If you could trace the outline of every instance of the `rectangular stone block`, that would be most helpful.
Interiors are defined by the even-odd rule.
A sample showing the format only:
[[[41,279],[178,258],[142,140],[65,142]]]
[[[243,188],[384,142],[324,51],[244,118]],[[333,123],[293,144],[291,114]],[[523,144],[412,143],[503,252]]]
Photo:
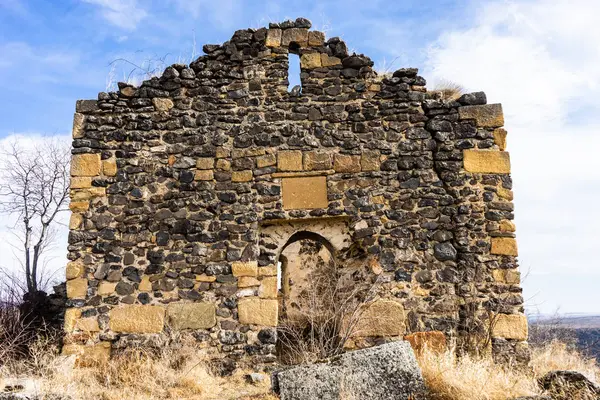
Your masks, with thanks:
[[[208,329],[214,327],[216,324],[216,309],[214,303],[205,303],[192,303],[172,304],[168,305],[167,310],[168,323],[170,327],[176,330],[191,329]]]
[[[252,181],[253,177],[253,173],[252,170],[246,170],[244,171],[233,171],[232,174],[232,182],[247,182]]]
[[[168,98],[158,98],[156,97],[152,99],[153,104],[156,110],[156,111],[167,112],[174,107],[174,104],[172,100]]]
[[[76,112],[81,113],[88,113],[93,112],[98,110],[98,101],[96,100],[77,100],[76,103]]]
[[[214,178],[214,172],[211,170],[197,170],[195,173],[194,179],[197,181],[206,181],[213,180]]]
[[[90,345],[68,344],[62,347],[62,355],[77,355],[76,365],[80,367],[88,367],[106,364],[110,359],[111,345],[109,342],[101,342],[94,345]]]
[[[330,153],[319,151],[310,151],[304,153],[304,169],[308,171],[319,170],[328,170],[332,168],[332,156]]]
[[[86,318],[82,318],[77,320],[75,324],[75,330],[91,333],[100,331],[99,325],[96,317],[88,317]]]
[[[117,172],[117,165],[116,160],[115,158],[111,158],[102,161],[102,170],[104,175],[107,176],[116,176]]]
[[[317,31],[309,31],[308,44],[310,46],[314,46],[316,47],[323,46],[325,38],[325,34],[323,32]]]
[[[258,265],[257,261],[252,261],[244,262],[238,261],[240,262],[232,262],[232,273],[235,277],[246,276],[256,277],[258,272]]]
[[[71,167],[71,176],[90,176],[88,177],[99,176],[101,168],[101,163],[100,154],[91,154],[77,154],[72,156]]]
[[[87,294],[88,280],[84,278],[77,278],[68,280],[66,284],[67,288],[67,297],[70,299],[85,299]]]
[[[101,296],[111,295],[114,294],[116,287],[117,283],[115,282],[101,282],[98,287],[97,294]]]
[[[278,300],[262,299],[255,297],[247,297],[249,298],[240,299],[238,303],[238,312],[239,320],[240,324],[266,326],[277,326],[278,322]]]
[[[85,269],[84,265],[81,262],[77,261],[71,261],[73,262],[68,262],[66,268],[66,279],[69,280],[81,277]]]
[[[378,151],[364,150],[361,156],[361,167],[362,171],[380,171],[380,154]]]
[[[278,289],[277,287],[278,283],[278,279],[276,275],[271,277],[266,277],[261,280],[259,289],[258,293],[260,298],[278,298]]]
[[[491,323],[492,337],[497,338],[511,339],[523,341],[528,340],[528,324],[526,316],[518,314],[495,314],[490,322]]]
[[[90,177],[71,177],[71,181],[70,188],[73,189],[77,189],[90,188],[92,184],[92,178]]]
[[[277,166],[279,171],[302,171],[303,167],[302,162],[302,152],[298,150],[282,150],[277,153]]]
[[[89,209],[89,201],[71,201],[69,204],[69,208],[72,212],[76,213],[80,213],[84,212]]]
[[[141,305],[129,305],[127,306],[122,306],[112,309],[109,314],[109,326],[112,331],[120,333],[159,333],[163,331],[164,323],[165,309],[159,306]]]
[[[504,151],[506,148],[506,144],[507,132],[504,128],[499,128],[494,130],[493,135],[495,144],[499,147],[500,151]]]
[[[198,158],[196,162],[196,168],[204,170],[213,169],[214,167],[215,160],[212,158],[208,158],[204,157],[206,158]]]
[[[259,280],[254,277],[249,277],[243,276],[238,278],[238,288],[243,288],[259,286],[261,283]]]
[[[335,154],[334,159],[334,171],[341,173],[353,173],[361,171],[361,156],[357,155]]]
[[[268,47],[278,47],[281,45],[282,31],[281,29],[269,29],[267,33],[267,35],[265,45]]]
[[[390,300],[377,300],[366,306],[360,311],[351,333],[351,337],[381,337],[400,336],[405,334],[406,330],[406,317],[404,308],[400,303]]]
[[[287,47],[293,42],[297,43],[301,47],[306,47],[308,44],[308,29],[304,28],[288,28],[283,31],[281,37],[281,46]]]
[[[256,159],[258,168],[262,168],[270,166],[276,165],[277,161],[276,156],[273,154],[266,154],[268,155],[261,156]]]
[[[463,153],[464,167],[467,172],[478,173],[487,173],[506,174],[510,173],[510,159],[509,152],[479,150],[464,150]]]
[[[303,54],[300,58],[300,62],[302,70],[303,69],[312,69],[321,67],[321,57],[320,53],[306,53],[308,54]]]
[[[503,110],[501,104],[489,104],[485,105],[462,106],[458,108],[459,116],[460,120],[474,119],[478,127],[489,128],[493,128],[502,127],[504,124]]]
[[[65,310],[64,323],[64,331],[68,333],[70,333],[74,330],[76,322],[81,316],[82,312],[80,308],[69,308]]]
[[[74,116],[73,121],[72,136],[74,139],[81,138],[84,136],[84,125],[85,117],[83,114],[79,113],[75,113]]]
[[[515,238],[505,237],[500,237],[496,238],[491,238],[491,254],[501,255],[518,256],[517,242]]]
[[[72,230],[77,230],[81,225],[83,221],[83,217],[82,214],[76,213],[72,213],[70,217],[69,224],[69,229]]]
[[[312,177],[298,177],[282,178],[282,191],[283,205],[284,209],[307,209],[328,208],[327,187],[327,178],[324,176],[314,176]]]

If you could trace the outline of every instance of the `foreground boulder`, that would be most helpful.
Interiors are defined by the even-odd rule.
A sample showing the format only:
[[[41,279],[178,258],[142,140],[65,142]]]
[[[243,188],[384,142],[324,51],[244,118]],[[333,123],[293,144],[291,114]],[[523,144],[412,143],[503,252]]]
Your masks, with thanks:
[[[549,372],[539,380],[540,387],[548,392],[554,399],[559,400],[581,399],[582,400],[600,399],[600,386],[592,382],[582,374],[576,371],[563,371],[559,370]]]
[[[273,380],[274,389],[280,396],[281,400],[328,400],[351,399],[390,400],[415,400],[424,399],[425,385],[413,351],[409,343],[405,341],[398,341],[379,346],[347,353],[334,358],[325,363],[301,366],[292,368],[274,373]]]

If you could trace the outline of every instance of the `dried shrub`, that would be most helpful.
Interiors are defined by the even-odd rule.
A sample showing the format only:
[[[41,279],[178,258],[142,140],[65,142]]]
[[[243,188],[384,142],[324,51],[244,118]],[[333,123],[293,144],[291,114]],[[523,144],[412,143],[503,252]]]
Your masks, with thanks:
[[[456,83],[449,80],[442,79],[442,80],[437,81],[433,88],[430,92],[438,94],[442,99],[447,100],[455,100],[462,96],[465,92],[464,87]]]

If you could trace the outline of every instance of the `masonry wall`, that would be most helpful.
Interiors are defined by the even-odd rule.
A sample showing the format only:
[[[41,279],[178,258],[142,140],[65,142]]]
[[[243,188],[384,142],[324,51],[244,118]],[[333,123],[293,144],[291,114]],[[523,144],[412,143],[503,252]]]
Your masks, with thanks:
[[[276,264],[285,242],[296,232],[314,232],[329,240],[341,258],[363,260],[382,286],[371,312],[386,317],[382,325],[370,324],[368,338],[354,341],[358,347],[412,335],[427,339],[425,332],[442,332],[448,340],[464,341],[481,334],[491,337],[490,347],[498,357],[525,360],[527,329],[517,267],[509,157],[506,148],[501,105],[487,104],[484,93],[467,94],[456,100],[445,100],[425,90],[425,81],[413,68],[401,69],[382,79],[372,70],[373,62],[365,55],[349,55],[345,43],[338,38],[325,39],[323,33],[310,30],[310,21],[299,19],[256,30],[239,30],[223,45],[204,45],[205,54],[189,65],[174,65],[137,87],[120,83],[118,93],[100,93],[97,100],[78,100],[74,121],[70,234],[67,273],[68,308],[65,319],[66,341],[64,352],[80,354],[80,362],[108,357],[110,351],[134,345],[161,346],[185,336],[200,343],[230,367],[249,360],[264,365],[275,362],[278,315]],[[302,93],[287,90],[288,52],[301,55]],[[359,249],[360,256],[350,255],[349,248]]]

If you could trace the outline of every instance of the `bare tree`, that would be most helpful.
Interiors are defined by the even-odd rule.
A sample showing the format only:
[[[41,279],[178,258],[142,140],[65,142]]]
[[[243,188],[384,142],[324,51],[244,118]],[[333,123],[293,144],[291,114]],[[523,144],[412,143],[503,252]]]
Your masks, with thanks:
[[[68,145],[55,138],[45,138],[41,143],[28,147],[15,141],[4,149],[0,163],[0,212],[16,219],[14,233],[20,243],[19,248],[23,254],[20,260],[24,274],[24,280],[21,285],[24,292],[33,293],[43,289],[48,282],[44,276],[42,255],[51,244],[55,236],[55,227],[59,213],[68,209],[70,177],[69,169],[70,149]],[[9,274],[5,273],[5,278],[10,278]]]

